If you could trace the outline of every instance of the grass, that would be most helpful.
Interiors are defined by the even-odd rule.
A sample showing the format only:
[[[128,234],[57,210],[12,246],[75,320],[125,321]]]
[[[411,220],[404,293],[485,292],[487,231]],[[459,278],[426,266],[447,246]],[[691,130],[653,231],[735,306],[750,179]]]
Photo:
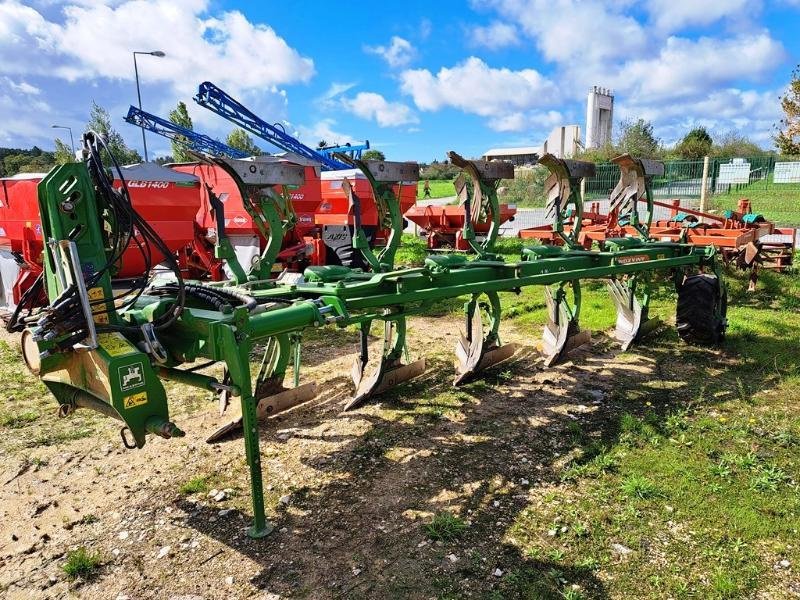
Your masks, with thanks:
[[[426,242],[424,238],[410,234],[403,234],[401,245],[396,254],[395,263],[399,266],[419,266],[423,265],[425,258],[432,253],[427,247]],[[525,245],[533,245],[529,242],[518,238],[499,238],[496,243],[496,252],[502,256],[506,261],[516,261],[520,259],[522,250]]]
[[[455,196],[455,190],[452,181],[446,180],[429,180],[431,196],[431,198],[439,198]],[[418,188],[417,199],[424,199],[424,179],[418,182]]]
[[[468,524],[461,518],[447,511],[443,511],[435,515],[430,523],[424,525],[424,530],[430,539],[436,541],[451,541],[461,536],[468,528]]]
[[[63,571],[70,580],[83,579],[90,579],[96,572],[98,568],[103,564],[99,554],[90,552],[84,547],[80,547],[75,550],[68,552],[66,556],[66,560],[62,567]]]
[[[197,476],[181,485],[179,490],[183,495],[188,495],[208,492],[210,488],[210,484],[211,476]]]
[[[525,556],[560,557],[559,564],[589,565],[606,573],[613,597],[734,598],[756,596],[760,590],[775,589],[775,564],[784,558],[797,565],[800,555],[795,536],[800,527],[800,462],[797,458],[800,423],[794,404],[800,395],[800,325],[795,314],[782,308],[800,297],[800,276],[764,273],[763,287],[753,297],[746,294],[743,274],[729,272],[728,277],[730,301],[728,341],[721,353],[681,345],[671,331],[657,335],[643,353],[655,366],[655,378],[617,377],[608,401],[610,410],[618,415],[614,427],[605,413],[602,424],[566,428],[575,458],[564,465],[560,483],[554,493],[520,511],[506,538]],[[601,290],[586,285],[582,322],[607,329],[614,321],[599,305]],[[655,297],[655,312],[669,317],[672,292],[661,292]],[[566,524],[570,531],[553,537],[541,534],[555,523]],[[634,551],[623,560],[615,556],[611,548],[616,542]],[[532,320],[540,320],[538,304],[523,297],[517,300],[537,313]],[[528,314],[522,312],[516,322],[527,322]],[[573,580],[583,584],[589,581],[579,574]]]
[[[14,429],[23,427],[37,420],[40,415],[33,411],[25,411],[15,414],[4,414],[0,415],[0,426],[6,427]]]
[[[767,184],[763,181],[754,183],[737,190],[712,196],[709,203],[712,208],[719,211],[736,209],[740,198],[750,199],[753,211],[762,214],[769,220],[781,226],[800,226],[800,190],[797,185],[791,184],[783,185]]]

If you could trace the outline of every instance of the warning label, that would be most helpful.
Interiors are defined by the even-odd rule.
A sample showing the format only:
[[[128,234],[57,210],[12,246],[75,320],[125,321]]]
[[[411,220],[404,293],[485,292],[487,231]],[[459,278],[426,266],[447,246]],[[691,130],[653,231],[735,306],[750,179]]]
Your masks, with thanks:
[[[110,356],[115,357],[124,356],[130,354],[136,353],[137,351],[124,337],[123,335],[117,332],[112,332],[110,333],[102,333],[97,336],[100,345]]]
[[[147,403],[147,396],[146,392],[141,392],[123,398],[123,405],[124,409],[128,410]]]
[[[106,306],[103,302],[96,304],[92,304],[92,311],[94,315],[94,320],[96,323],[105,324],[109,323],[108,315],[106,312]],[[101,300],[104,298],[104,290],[100,287],[93,288],[90,288],[87,292],[90,301]]]

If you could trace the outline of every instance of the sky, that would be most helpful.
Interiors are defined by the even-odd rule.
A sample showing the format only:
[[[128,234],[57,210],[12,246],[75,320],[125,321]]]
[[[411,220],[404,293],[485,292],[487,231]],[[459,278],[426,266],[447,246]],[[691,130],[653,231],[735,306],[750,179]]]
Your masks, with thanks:
[[[92,100],[110,110],[114,127],[141,153],[141,131],[123,121],[129,105],[137,102],[131,51],[162,50],[166,57],[138,57],[143,109],[164,117],[181,100],[187,103],[196,130],[224,140],[232,124],[191,101],[201,81],[212,81],[269,122],[278,122],[311,146],[323,139],[330,143],[368,141],[392,160],[443,160],[448,149],[476,157],[492,147],[540,145],[554,126],[577,124],[584,130],[587,91],[593,84],[614,90],[614,120],[645,118],[653,123],[656,136],[671,145],[693,127],[703,125],[715,136],[734,129],[768,149],[781,114],[778,100],[800,58],[800,0],[606,0],[521,0],[338,2],[296,2],[212,0],[31,0],[0,0],[0,146],[54,148],[54,123],[82,132]],[[151,158],[170,153],[169,141],[150,133],[147,143]],[[276,150],[262,141],[263,150]]]

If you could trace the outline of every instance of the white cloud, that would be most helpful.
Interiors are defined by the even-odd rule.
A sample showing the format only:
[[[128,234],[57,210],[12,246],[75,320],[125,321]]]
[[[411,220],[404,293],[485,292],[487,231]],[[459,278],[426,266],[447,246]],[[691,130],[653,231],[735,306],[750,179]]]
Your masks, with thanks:
[[[399,102],[389,102],[380,94],[369,92],[360,92],[354,98],[341,98],[342,106],[348,111],[355,115],[365,119],[375,120],[379,126],[384,127],[418,123],[419,119],[407,105]]]
[[[534,109],[551,106],[559,99],[556,85],[533,69],[512,70],[505,68],[492,68],[478,58],[471,57],[452,68],[443,68],[435,75],[426,69],[406,70],[400,74],[401,88],[404,93],[411,95],[417,107],[426,111],[436,111],[446,107],[450,107],[488,118],[491,127],[504,131],[515,130],[531,118],[523,114]]]
[[[724,39],[702,38],[695,41],[674,37],[669,37],[657,56],[633,60],[622,65],[612,83],[615,88],[624,90],[633,96],[650,100],[657,104],[665,104],[675,98],[690,98],[707,95],[730,83],[743,80],[757,81],[763,78],[782,62],[785,54],[782,45],[766,32]]]
[[[654,123],[660,136],[666,140],[680,136],[697,121],[717,130],[744,128],[745,133],[760,141],[767,142],[773,117],[769,116],[777,106],[775,99],[746,87],[766,81],[785,60],[786,54],[782,45],[751,18],[761,10],[761,3],[742,0],[647,0],[645,17],[636,17],[632,9],[636,5],[628,0],[613,2],[561,0],[552,7],[550,0],[484,0],[502,21],[516,24],[520,32],[535,42],[545,58],[554,64],[553,80],[558,82],[563,97],[579,101],[589,86],[600,85],[614,88],[617,98],[616,117],[646,118]],[[528,126],[525,112],[508,111],[489,125],[496,129],[514,131]],[[669,35],[690,28],[714,26],[725,20],[727,35],[696,37]]]
[[[758,91],[733,88],[725,88],[713,92],[699,99],[666,104],[662,106],[638,102],[634,95],[627,101],[620,102],[616,111],[620,118],[643,118],[652,122],[655,126],[659,135],[668,145],[677,142],[688,130],[701,125],[716,133],[732,130],[742,130],[756,141],[765,142],[769,139],[772,125],[780,119],[780,109],[776,100],[779,94],[779,90]]]
[[[519,27],[534,40],[545,58],[557,62],[580,61],[586,63],[597,63],[642,52],[647,46],[648,37],[644,28],[636,19],[625,12],[630,8],[623,3],[607,3],[596,0],[590,1],[564,0],[554,3],[550,0],[488,0],[488,5],[495,8],[506,21],[518,23]]]
[[[761,7],[750,0],[706,0],[702,3],[695,0],[648,0],[647,9],[651,16],[651,19],[660,30],[672,32],[688,26],[708,25],[726,17],[738,16],[744,13],[750,15]]]
[[[332,100],[337,97],[353,88],[357,84],[353,83],[333,82],[326,91],[317,99],[324,102]]]
[[[32,8],[11,0],[0,4],[0,72],[8,74],[30,74],[47,70],[50,64],[49,57],[57,51],[59,27],[45,20],[41,14]]]
[[[71,81],[96,78],[133,79],[131,50],[164,50],[166,58],[140,57],[148,62],[141,72],[145,81],[169,83],[175,89],[185,94],[193,92],[198,82],[209,79],[234,92],[309,81],[314,74],[313,60],[302,56],[268,25],[251,23],[242,13],[235,11],[208,14],[209,4],[206,0],[127,0],[113,6],[97,3],[86,5],[69,4],[63,7],[64,24],[48,21],[34,9],[10,0],[0,6],[0,72],[9,74],[20,73],[59,77]]]
[[[20,94],[31,96],[37,96],[41,94],[41,89],[24,81],[17,82],[8,77],[2,77],[0,80],[3,85]]]
[[[421,40],[425,40],[429,37],[433,30],[433,26],[431,20],[423,17],[420,21],[417,30],[417,34]]]
[[[0,114],[5,115],[0,122],[0,145],[18,146],[20,137],[27,140],[36,139],[41,144],[48,138],[42,134],[46,127],[48,134],[53,133],[48,124],[43,126],[43,121],[52,118],[53,112],[49,104],[43,100],[36,94],[29,94],[19,88],[24,87],[3,76],[0,80],[0,90]]]
[[[324,140],[330,145],[350,143],[360,143],[354,136],[336,130],[337,122],[331,118],[324,118],[310,125],[299,125],[292,134],[311,147],[316,147],[318,142]]]
[[[514,112],[498,117],[491,118],[488,123],[493,130],[501,132],[517,132],[534,129],[548,131],[554,127],[564,124],[564,115],[556,110],[545,111]]]
[[[520,41],[516,27],[510,24],[498,21],[495,21],[486,26],[476,26],[471,29],[468,34],[472,43],[478,46],[482,46],[494,50],[519,44]]]
[[[364,50],[368,53],[377,55],[382,57],[390,67],[397,68],[406,66],[416,57],[416,50],[409,41],[398,36],[392,36],[389,46],[365,46]]]

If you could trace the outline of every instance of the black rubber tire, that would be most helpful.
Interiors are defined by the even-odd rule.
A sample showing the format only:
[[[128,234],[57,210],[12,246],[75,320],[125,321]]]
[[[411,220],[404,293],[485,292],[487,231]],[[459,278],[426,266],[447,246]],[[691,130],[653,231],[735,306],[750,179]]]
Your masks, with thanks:
[[[676,316],[676,327],[679,335],[685,342],[701,345],[713,345],[721,343],[724,339],[726,326],[727,296],[725,292],[720,295],[720,283],[717,277],[707,274],[699,274],[686,277],[678,292],[678,296]]]

